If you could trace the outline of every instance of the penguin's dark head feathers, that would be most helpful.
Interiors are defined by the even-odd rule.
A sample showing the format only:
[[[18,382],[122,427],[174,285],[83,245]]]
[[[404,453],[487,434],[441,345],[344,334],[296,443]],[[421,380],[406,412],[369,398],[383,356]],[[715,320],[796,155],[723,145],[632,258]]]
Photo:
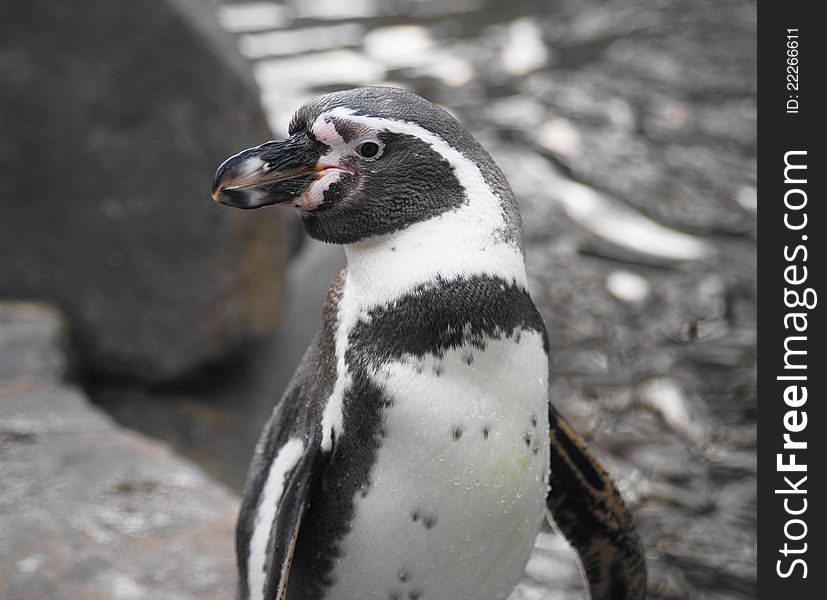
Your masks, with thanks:
[[[297,110],[289,126],[289,137],[246,150],[228,159],[217,171],[212,193],[216,201],[240,208],[254,208],[275,204],[291,206],[299,210],[308,235],[326,242],[347,244],[399,230],[456,208],[467,202],[469,183],[463,179],[462,164],[473,163],[484,177],[485,185],[510,203],[514,197],[500,171],[475,139],[447,111],[408,91],[389,87],[365,87],[325,95],[312,99]]]

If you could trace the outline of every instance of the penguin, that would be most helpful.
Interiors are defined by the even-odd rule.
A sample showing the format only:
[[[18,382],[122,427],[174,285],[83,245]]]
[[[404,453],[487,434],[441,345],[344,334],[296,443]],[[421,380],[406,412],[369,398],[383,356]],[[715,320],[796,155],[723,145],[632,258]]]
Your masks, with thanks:
[[[239,600],[490,600],[507,598],[519,581],[545,518],[575,549],[590,600],[636,600],[646,597],[646,564],[634,521],[610,476],[548,400],[548,337],[544,323],[529,294],[518,206],[505,176],[482,147],[449,112],[406,90],[388,87],[365,87],[318,96],[300,107],[289,124],[289,137],[242,151],[226,160],[217,170],[211,195],[218,203],[246,210],[277,204],[297,209],[307,234],[320,241],[343,245],[348,263],[331,285],[323,306],[321,326],[266,425],[255,450],[243,494],[236,536]]]

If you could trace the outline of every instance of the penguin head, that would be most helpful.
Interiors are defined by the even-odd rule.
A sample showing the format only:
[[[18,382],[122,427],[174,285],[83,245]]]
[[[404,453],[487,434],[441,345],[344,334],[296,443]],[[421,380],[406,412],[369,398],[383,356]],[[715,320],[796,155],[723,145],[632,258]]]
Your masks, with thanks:
[[[513,205],[513,195],[500,170],[476,140],[448,112],[411,92],[392,87],[365,87],[325,95],[312,99],[297,110],[289,126],[289,137],[245,150],[225,161],[216,171],[212,195],[217,202],[238,208],[249,209],[272,205],[284,205],[298,210],[309,235],[324,242],[348,244],[397,231],[455,209],[467,203],[474,186],[485,185],[508,204]],[[475,177],[463,177],[463,171],[478,169]]]

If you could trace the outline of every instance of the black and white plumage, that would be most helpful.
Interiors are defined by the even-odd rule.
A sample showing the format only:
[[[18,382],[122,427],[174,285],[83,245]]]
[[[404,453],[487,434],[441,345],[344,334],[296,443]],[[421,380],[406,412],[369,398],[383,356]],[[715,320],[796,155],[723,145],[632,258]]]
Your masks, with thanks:
[[[474,138],[447,112],[411,93],[395,88],[371,87],[330,94],[310,101],[297,111],[286,140],[271,142],[231,157],[218,170],[212,194],[217,201],[243,209],[282,203],[299,209],[307,233],[322,241],[344,244],[349,264],[333,283],[323,309],[322,325],[262,434],[249,474],[237,531],[240,599],[435,600],[506,598],[520,579],[544,517],[548,515],[577,551],[592,599],[643,599],[647,574],[634,524],[613,482],[548,401],[548,344],[545,326],[527,291],[519,213],[512,192],[501,171]]]

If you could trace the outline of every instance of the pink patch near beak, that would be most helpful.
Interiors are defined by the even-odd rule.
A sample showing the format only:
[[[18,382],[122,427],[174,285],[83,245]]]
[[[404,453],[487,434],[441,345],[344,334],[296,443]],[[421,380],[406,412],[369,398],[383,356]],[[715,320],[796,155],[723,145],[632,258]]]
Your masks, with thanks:
[[[330,186],[341,178],[341,176],[347,173],[352,173],[350,170],[338,165],[320,165],[319,175],[308,187],[301,196],[289,205],[303,212],[312,210],[324,203],[324,194]]]

